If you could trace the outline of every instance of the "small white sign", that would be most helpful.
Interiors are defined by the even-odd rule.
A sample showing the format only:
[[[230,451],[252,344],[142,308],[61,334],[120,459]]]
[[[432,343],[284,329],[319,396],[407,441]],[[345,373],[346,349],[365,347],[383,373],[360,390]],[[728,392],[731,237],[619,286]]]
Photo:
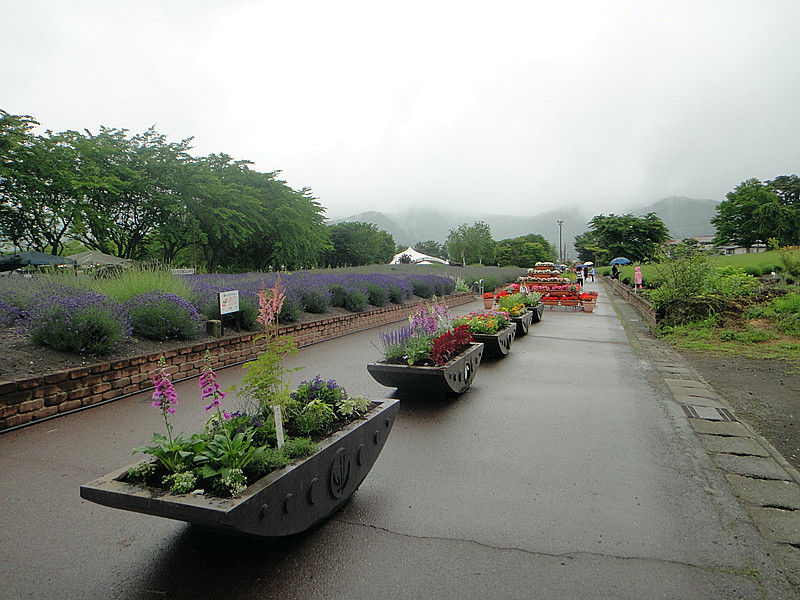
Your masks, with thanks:
[[[281,406],[276,404],[273,408],[275,424],[276,428],[277,446],[280,449],[284,444],[284,432],[282,420]]]
[[[239,310],[239,293],[238,289],[233,291],[219,292],[219,300],[220,314],[223,315],[238,312]]]

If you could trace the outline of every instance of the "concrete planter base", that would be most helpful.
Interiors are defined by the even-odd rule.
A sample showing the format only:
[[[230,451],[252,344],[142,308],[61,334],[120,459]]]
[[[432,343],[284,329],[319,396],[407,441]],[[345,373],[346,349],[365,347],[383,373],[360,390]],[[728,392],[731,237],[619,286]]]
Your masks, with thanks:
[[[529,311],[521,316],[517,317],[511,317],[511,321],[516,324],[516,331],[515,336],[518,337],[522,336],[528,333],[531,324],[533,320],[533,311]]]
[[[434,366],[416,366],[381,362],[368,364],[367,369],[371,376],[381,385],[406,390],[436,393],[463,393],[469,388],[482,359],[484,347],[483,343],[472,343],[469,348],[442,367]]]
[[[110,507],[189,522],[200,526],[231,533],[242,533],[262,537],[281,537],[302,532],[324,521],[340,509],[363,481],[376,461],[387,439],[399,410],[399,400],[372,401],[375,408],[365,419],[354,422],[320,443],[317,452],[302,461],[277,470],[250,485],[240,494],[231,498],[224,498],[194,494],[170,495],[161,490],[129,484],[119,480],[126,473],[130,466],[94,480],[79,489],[82,498]]]
[[[515,336],[516,330],[516,324],[513,323],[504,330],[492,335],[484,334],[473,334],[473,341],[485,344],[485,357],[505,357],[509,352]]]

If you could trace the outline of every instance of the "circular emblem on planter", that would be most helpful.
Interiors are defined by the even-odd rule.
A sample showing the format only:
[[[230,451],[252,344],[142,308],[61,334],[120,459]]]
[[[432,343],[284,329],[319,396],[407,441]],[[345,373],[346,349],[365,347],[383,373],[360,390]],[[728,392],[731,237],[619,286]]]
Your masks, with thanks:
[[[351,467],[351,462],[346,452],[345,448],[340,448],[334,455],[332,462],[330,477],[331,493],[337,498],[341,498],[344,494],[349,479]]]

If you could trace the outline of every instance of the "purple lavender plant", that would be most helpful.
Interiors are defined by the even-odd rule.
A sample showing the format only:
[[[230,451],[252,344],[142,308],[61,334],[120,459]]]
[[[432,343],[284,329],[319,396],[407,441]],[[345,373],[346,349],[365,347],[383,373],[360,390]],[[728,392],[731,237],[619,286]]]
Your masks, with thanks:
[[[37,305],[31,309],[23,323],[23,327],[34,344],[50,347],[57,350],[94,355],[108,354],[116,345],[127,339],[131,332],[131,328],[126,311],[120,304],[99,293],[71,288],[68,291],[74,295],[62,296],[65,290],[56,288],[50,297],[40,296]]]
[[[133,333],[146,338],[161,341],[171,339],[194,339],[198,335],[203,324],[204,319],[191,303],[176,295],[156,290],[132,296],[124,305],[130,316]]]

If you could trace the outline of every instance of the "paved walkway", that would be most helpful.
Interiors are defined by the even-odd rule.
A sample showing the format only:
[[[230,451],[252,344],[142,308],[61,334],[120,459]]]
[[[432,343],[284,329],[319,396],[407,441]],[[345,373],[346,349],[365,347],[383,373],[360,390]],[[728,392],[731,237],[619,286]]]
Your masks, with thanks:
[[[183,523],[114,510],[81,500],[78,485],[132,461],[129,449],[148,440],[162,426],[146,394],[0,436],[0,598],[525,598],[561,599],[590,598],[796,598],[782,566],[793,557],[786,525],[770,529],[785,539],[771,537],[768,521],[759,521],[760,499],[734,497],[735,483],[771,481],[790,503],[798,487],[786,465],[743,425],[708,412],[720,403],[679,357],[652,339],[627,305],[612,301],[598,282],[591,285],[602,292],[594,314],[546,309],[543,321],[517,340],[507,358],[483,362],[471,389],[456,401],[402,399],[400,414],[380,459],[344,511],[311,532],[277,543],[230,538],[199,531]],[[370,378],[364,364],[378,359],[378,329],[307,347],[292,360],[306,368],[292,379],[335,378],[351,392],[382,398],[393,394]],[[181,403],[175,421],[177,431],[201,427],[205,416],[194,381],[179,385]],[[730,470],[755,457],[770,477],[758,479]],[[220,372],[223,386],[239,380],[240,369]],[[455,310],[458,315],[480,307],[477,302]],[[690,417],[681,404],[698,407]]]

